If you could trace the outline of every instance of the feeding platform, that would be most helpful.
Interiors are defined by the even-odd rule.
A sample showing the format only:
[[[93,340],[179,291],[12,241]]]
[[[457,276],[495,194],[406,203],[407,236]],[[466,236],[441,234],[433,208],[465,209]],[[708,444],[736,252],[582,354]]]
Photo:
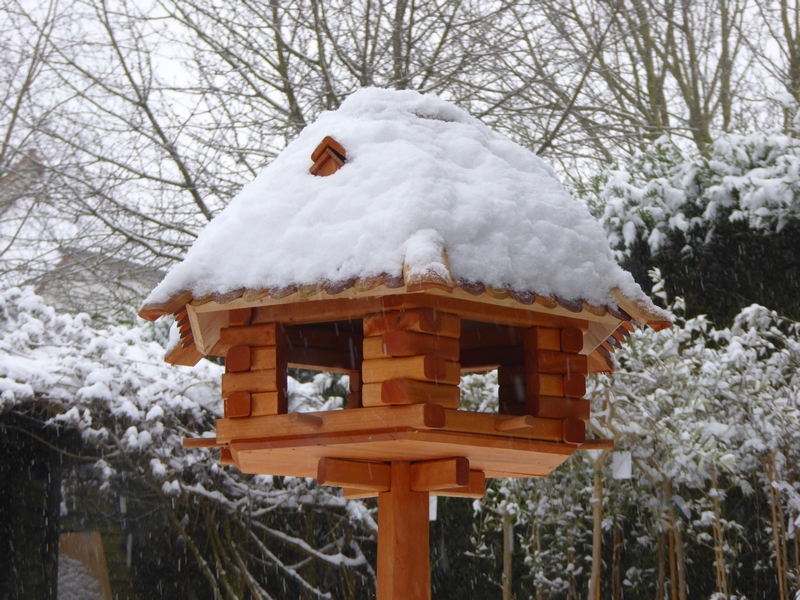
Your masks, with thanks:
[[[579,448],[607,446],[608,441],[585,440],[590,400],[585,399],[587,374],[611,370],[611,353],[638,324],[661,328],[670,323],[614,261],[598,223],[561,188],[551,171],[537,157],[488,129],[458,109],[435,98],[408,92],[362,90],[312,125],[203,232],[185,258],[151,294],[140,314],[147,319],[174,314],[181,339],[166,357],[175,365],[193,365],[204,356],[226,357],[223,379],[224,418],[217,420],[215,437],[186,439],[186,447],[220,447],[222,461],[248,473],[313,477],[322,485],[342,486],[345,497],[379,497],[378,599],[431,598],[428,541],[428,495],[482,497],[487,477],[545,477]],[[287,369],[291,367],[348,373],[350,389],[345,410],[319,412],[288,412]],[[460,382],[463,373],[498,371],[498,411],[473,413],[462,408]]]

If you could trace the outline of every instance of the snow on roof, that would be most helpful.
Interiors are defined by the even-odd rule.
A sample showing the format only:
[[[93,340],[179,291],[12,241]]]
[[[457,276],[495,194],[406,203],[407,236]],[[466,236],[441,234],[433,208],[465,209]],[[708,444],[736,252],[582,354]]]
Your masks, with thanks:
[[[488,127],[459,108],[430,94],[367,88],[350,95],[337,111],[325,112],[301,134],[202,231],[183,261],[173,267],[144,303],[153,306],[187,290],[197,297],[243,289],[263,289],[346,281],[382,275],[402,276],[404,262],[409,272],[440,272],[447,267],[441,253],[445,250],[452,279],[602,305],[617,305],[612,289],[619,288],[625,296],[654,308],[630,275],[616,264],[601,226],[583,205],[566,192],[549,166],[536,155]],[[332,137],[346,149],[346,165],[329,177],[310,175],[311,155],[326,135]]]

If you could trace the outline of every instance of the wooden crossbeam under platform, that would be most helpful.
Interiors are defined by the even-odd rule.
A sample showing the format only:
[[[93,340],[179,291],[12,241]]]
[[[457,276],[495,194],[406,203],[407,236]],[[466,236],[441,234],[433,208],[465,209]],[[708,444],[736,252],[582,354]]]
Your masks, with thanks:
[[[566,460],[585,440],[585,423],[577,418],[549,419],[530,416],[520,417],[453,410],[428,403],[402,406],[364,408],[355,410],[269,415],[244,419],[230,418],[218,420],[216,443],[228,445],[235,465],[244,472],[303,477],[317,477],[320,459],[337,459],[387,463],[397,460],[415,461],[448,459],[458,455],[468,459],[472,469],[482,471],[486,477],[544,477]]]

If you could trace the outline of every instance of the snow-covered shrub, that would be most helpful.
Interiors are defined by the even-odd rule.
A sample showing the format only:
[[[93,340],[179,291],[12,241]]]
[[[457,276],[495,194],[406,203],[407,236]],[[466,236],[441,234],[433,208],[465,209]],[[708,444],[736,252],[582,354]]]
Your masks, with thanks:
[[[86,314],[59,314],[30,289],[12,289],[0,293],[0,431],[15,416],[41,424],[50,439],[57,440],[60,432],[80,432],[82,460],[69,468],[62,481],[62,520],[81,508],[87,497],[106,496],[110,507],[116,505],[118,496],[126,497],[128,518],[134,513],[135,494],[146,518],[162,525],[181,543],[196,571],[219,597],[247,589],[253,598],[268,598],[278,590],[302,590],[321,598],[338,597],[338,576],[348,569],[371,589],[375,577],[362,550],[362,541],[370,544],[377,528],[372,511],[359,501],[346,501],[332,488],[319,488],[313,480],[244,475],[234,467],[222,467],[214,450],[184,450],[181,439],[213,431],[215,419],[222,416],[219,384],[222,367],[204,360],[191,369],[164,364],[164,348],[154,341],[153,326],[95,328]],[[341,406],[342,398],[321,396],[332,384],[328,375],[321,375],[309,383],[288,382],[292,410],[321,410]],[[164,549],[147,547],[142,553],[155,554]]]
[[[606,174],[607,181],[593,202],[602,207],[602,220],[617,258],[645,288],[650,288],[646,272],[658,266],[666,278],[672,296],[684,296],[689,315],[705,314],[716,323],[728,326],[741,307],[756,302],[792,317],[800,317],[800,277],[796,269],[800,261],[800,140],[776,132],[759,132],[747,135],[729,134],[720,137],[709,149],[707,156],[681,151],[668,136],[662,137],[623,168]]]

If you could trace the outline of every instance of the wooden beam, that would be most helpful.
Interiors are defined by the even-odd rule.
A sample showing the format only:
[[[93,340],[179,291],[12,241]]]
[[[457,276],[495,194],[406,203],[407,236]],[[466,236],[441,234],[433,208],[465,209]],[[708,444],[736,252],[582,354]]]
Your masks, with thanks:
[[[375,383],[394,378],[404,378],[458,385],[460,381],[460,366],[457,362],[446,361],[440,357],[428,356],[414,356],[412,357],[390,358],[378,360],[365,360],[362,364],[362,376],[364,383]]]
[[[535,327],[523,331],[523,340],[525,352],[533,352],[539,350],[546,350],[559,352],[562,350],[561,345],[561,330],[556,328]]]
[[[410,490],[419,492],[469,486],[469,461],[464,456],[439,460],[417,462],[411,463],[410,478]]]
[[[456,338],[460,337],[460,318],[455,315],[429,308],[423,308],[371,315],[364,317],[364,337],[378,336],[391,331],[410,331],[438,335],[446,337]]]
[[[236,464],[233,457],[232,450],[227,447],[222,447],[220,450],[220,463],[223,465],[234,465]]]
[[[575,374],[586,375],[588,371],[587,356],[578,354],[546,351],[537,351],[533,357],[529,367],[530,372],[539,373],[564,374]]]
[[[249,346],[241,345],[230,347],[227,354],[225,364],[226,372],[231,373],[235,373],[249,371],[251,367],[251,349]],[[270,368],[275,368],[274,361]]]
[[[500,420],[495,423],[495,429],[498,431],[506,431],[531,428],[536,421],[532,415],[523,415]]]
[[[186,308],[195,342],[198,351],[205,356],[212,355],[219,355],[214,353],[219,351],[218,345],[221,328],[227,326],[227,311],[222,311],[211,313],[198,313],[191,305],[187,305]]]
[[[185,348],[179,343],[171,350],[165,354],[164,361],[169,364],[179,366],[194,366],[204,357],[202,353],[198,351],[195,344],[192,344]]]
[[[323,421],[323,425],[319,430],[328,433],[344,432],[374,427],[376,422],[386,427],[401,428],[442,428],[445,423],[445,408],[434,404],[418,404],[403,406],[388,406],[355,410],[345,410],[316,413]],[[229,420],[225,419],[217,419],[216,424],[217,439],[222,443],[238,440],[275,437],[291,435],[293,431],[288,414],[275,414],[266,416],[252,416],[248,419]],[[252,394],[254,406],[259,394]]]
[[[236,418],[249,417],[251,413],[251,394],[248,392],[239,392],[233,392],[224,400],[224,417],[230,419]]]
[[[585,441],[586,437],[586,425],[584,421],[572,418],[568,418],[563,420],[563,442],[568,444],[579,445]]]
[[[458,408],[460,404],[460,390],[458,386],[424,382],[408,379],[392,379],[378,383],[364,384],[362,391],[362,406],[383,406],[387,404],[396,405],[425,403],[429,402],[449,408]]]
[[[238,327],[225,327],[220,330],[220,349],[225,352],[234,345],[245,345],[253,347],[273,346],[276,345],[276,323],[264,323],[266,324],[253,325]]]
[[[382,492],[391,490],[391,467],[390,463],[345,460],[330,458],[323,458],[319,460],[317,480],[320,485],[344,487]]]
[[[222,397],[228,398],[232,392],[271,392],[278,391],[277,380],[277,369],[268,369],[270,370],[252,371],[240,373],[226,373],[222,375]]]
[[[275,415],[287,412],[282,409],[282,404],[279,392],[274,391],[272,392],[267,392],[251,393],[251,417],[270,415]]]
[[[249,325],[252,315],[253,308],[245,308],[233,309],[228,312],[228,325],[229,327]]]
[[[590,417],[590,400],[576,399],[564,397],[538,396],[538,411],[537,416],[545,418],[557,419],[574,418],[587,422]]]
[[[377,581],[377,597],[381,600],[431,600],[429,537],[429,496],[427,492],[413,492],[410,487],[410,463],[397,461],[392,463],[391,474],[391,491],[379,493],[378,516],[380,532],[378,539]]]
[[[323,423],[323,419],[319,416],[309,413],[291,412],[293,413],[289,413],[289,422],[293,424],[301,424],[313,429],[318,429],[322,427]]]
[[[398,357],[422,355],[438,356],[447,360],[458,361],[459,357],[459,339],[407,331],[390,331],[380,336],[368,337],[364,338],[363,346],[364,352],[364,359],[378,359],[388,357]]]
[[[478,499],[483,497],[485,493],[486,478],[484,472],[474,470],[469,472],[469,483],[467,486],[438,490],[431,492],[431,495],[449,497],[457,497]]]

